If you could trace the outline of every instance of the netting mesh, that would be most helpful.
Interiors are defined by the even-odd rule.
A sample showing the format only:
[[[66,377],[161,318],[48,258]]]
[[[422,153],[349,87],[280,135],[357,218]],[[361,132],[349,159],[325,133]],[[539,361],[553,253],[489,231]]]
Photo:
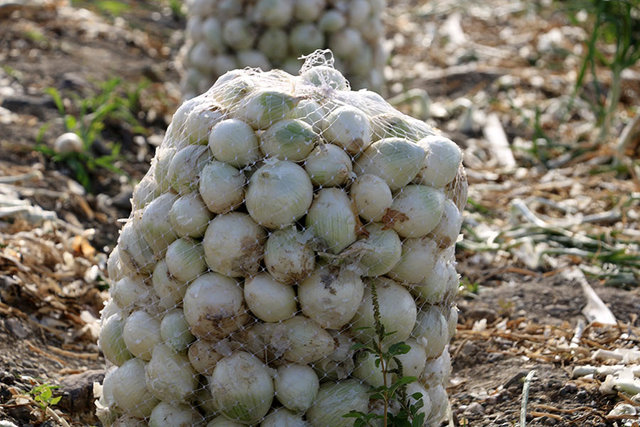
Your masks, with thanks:
[[[188,99],[208,89],[218,77],[231,70],[246,67],[260,68],[265,71],[276,68],[285,70],[291,74],[297,74],[303,62],[300,57],[309,54],[317,49],[331,48],[336,56],[334,66],[345,74],[354,87],[380,91],[384,84],[383,70],[388,57],[384,43],[384,30],[382,15],[386,5],[386,0],[192,0],[187,2],[188,20],[184,45],[177,59],[182,72],[182,91],[184,99]]]
[[[347,412],[379,413],[383,405],[369,394],[372,388],[392,383],[400,373],[383,373],[376,355],[355,347],[380,341],[382,349],[403,341],[409,350],[390,363],[389,370],[402,366],[402,375],[418,378],[406,388],[407,396],[420,392],[427,426],[436,424],[445,416],[450,361],[447,346],[455,329],[458,314],[452,302],[458,286],[454,254],[467,187],[459,147],[424,124],[396,111],[378,95],[367,90],[351,91],[345,78],[330,65],[330,52],[317,52],[298,77],[281,71],[236,70],[223,75],[207,92],[184,103],[175,114],[146,176],[134,190],[132,212],[108,261],[111,298],[103,312],[99,346],[111,365],[97,403],[104,425],[178,425],[350,426],[355,420],[343,417]],[[390,335],[379,337],[380,324]]]

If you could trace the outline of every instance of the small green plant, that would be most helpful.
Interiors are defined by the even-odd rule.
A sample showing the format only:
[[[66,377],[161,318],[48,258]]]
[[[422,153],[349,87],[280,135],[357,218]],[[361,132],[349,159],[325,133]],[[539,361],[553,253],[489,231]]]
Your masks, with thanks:
[[[424,404],[420,392],[407,396],[407,385],[417,380],[417,378],[403,375],[403,368],[398,356],[410,352],[410,346],[403,342],[397,342],[385,348],[382,341],[387,337],[392,335],[396,332],[386,332],[381,320],[377,291],[374,283],[371,283],[372,298],[374,317],[374,328],[376,335],[371,344],[358,343],[353,345],[354,350],[369,353],[375,355],[375,365],[381,369],[384,384],[379,387],[375,387],[370,390],[370,399],[382,401],[383,407],[383,414],[352,411],[343,416],[347,418],[354,418],[354,427],[361,427],[378,425],[374,420],[382,420],[383,427],[422,427],[425,422],[425,413],[419,413]],[[388,383],[388,374],[394,374],[396,379],[393,383]],[[392,412],[391,407],[400,409]],[[394,363],[396,367],[392,367]]]
[[[52,148],[41,141],[48,126],[42,127],[37,139],[36,150],[41,152],[48,156],[52,161],[64,163],[70,168],[78,182],[88,191],[92,192],[91,176],[97,169],[104,169],[117,174],[124,174],[123,170],[116,166],[116,162],[120,159],[120,144],[112,144],[110,153],[98,156],[94,154],[93,147],[96,140],[101,134],[107,122],[126,123],[134,133],[146,134],[146,130],[140,125],[134,113],[139,107],[140,92],[146,87],[144,83],[122,96],[117,91],[121,82],[119,79],[111,79],[101,84],[99,90],[95,95],[81,98],[77,95],[72,95],[70,103],[65,103],[61,93],[54,88],[49,88],[45,91],[51,96],[63,121],[65,131],[77,134],[82,141],[82,149],[77,151],[58,153]]]
[[[58,386],[47,384],[49,383],[44,383],[33,388],[29,392],[33,399],[44,412],[49,407],[57,404],[60,400],[62,396],[53,397],[53,390],[59,388]]]

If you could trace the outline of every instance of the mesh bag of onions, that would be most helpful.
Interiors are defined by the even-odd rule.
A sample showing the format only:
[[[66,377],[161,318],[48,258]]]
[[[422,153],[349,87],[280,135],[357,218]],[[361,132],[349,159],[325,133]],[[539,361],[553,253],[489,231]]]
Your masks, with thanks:
[[[310,57],[296,77],[283,71],[235,70],[222,75],[207,92],[184,103],[176,112],[148,172],[132,193],[133,210],[108,261],[111,298],[103,310],[99,345],[110,365],[96,406],[104,425],[200,426],[352,426],[359,418],[372,417],[377,426],[403,417],[423,420],[418,425],[438,425],[449,407],[445,388],[451,368],[447,348],[458,317],[453,301],[458,285],[454,254],[467,188],[459,147],[424,124],[395,110],[379,95],[368,90],[352,91],[343,75],[333,67],[330,52],[322,51]]]
[[[185,41],[178,61],[182,70],[182,92],[186,100],[207,90],[219,76],[233,69],[247,67],[258,67],[264,70],[279,68],[296,75],[302,64],[298,57],[312,53],[316,49],[331,48],[336,56],[336,68],[344,72],[354,88],[366,88],[379,91],[383,84],[383,70],[387,57],[384,45],[384,28],[381,16],[386,5],[386,0],[188,0],[187,5],[188,20]]]

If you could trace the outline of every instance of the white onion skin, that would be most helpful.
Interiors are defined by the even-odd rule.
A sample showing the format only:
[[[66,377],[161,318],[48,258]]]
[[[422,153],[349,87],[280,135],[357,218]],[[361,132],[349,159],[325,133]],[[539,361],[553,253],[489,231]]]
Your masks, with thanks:
[[[425,236],[437,226],[441,219],[444,207],[444,193],[431,187],[418,185],[407,185],[395,196],[391,209],[395,217],[392,224],[393,229],[402,237],[408,237],[413,238]]]
[[[436,384],[441,384],[445,385],[448,384],[452,368],[451,365],[451,360],[449,351],[445,348],[443,352],[439,357],[426,361],[424,368],[419,377],[419,380],[424,384],[428,386],[432,386]]]
[[[355,163],[354,168],[355,173],[359,176],[365,174],[373,174],[378,176],[385,180],[391,190],[394,191],[401,189],[412,181],[420,170],[420,168],[426,155],[426,151],[418,145],[402,138],[397,138],[391,137],[378,140],[369,146]]]
[[[134,277],[126,276],[113,284],[111,288],[111,297],[122,310],[128,312],[142,305],[150,299],[150,295],[151,289],[143,283],[140,277]]]
[[[167,345],[160,343],[154,347],[151,359],[145,368],[145,378],[147,388],[155,398],[170,402],[179,402],[187,400],[195,391],[197,386],[197,376],[191,365],[186,355],[178,353],[173,350]]]
[[[174,231],[181,237],[188,237],[197,238],[202,236],[206,230],[207,226],[213,215],[205,205],[198,192],[193,192],[183,196],[176,200],[169,212],[169,221]]]
[[[155,163],[154,176],[158,186],[158,191],[164,192],[168,190],[171,184],[170,182],[169,169],[174,156],[177,151],[176,147],[169,146],[164,147],[159,147],[155,158],[156,162]]]
[[[123,415],[114,421],[111,427],[147,427],[147,423],[142,419],[127,415]]]
[[[442,188],[453,180],[458,172],[459,166],[462,160],[462,153],[459,147],[452,141],[444,137],[437,135],[432,135],[422,139],[417,143],[427,151],[423,165],[416,179],[416,183],[431,186],[435,188]]]
[[[302,81],[312,85],[320,87],[327,86],[337,90],[349,90],[349,86],[347,81],[340,71],[332,67],[326,66],[318,66],[307,70],[300,75]],[[348,120],[346,117],[342,120]],[[357,113],[356,109],[355,113]]]
[[[173,404],[165,402],[160,402],[154,409],[151,414],[149,420],[149,427],[163,427],[167,426],[186,427],[197,425],[202,421],[202,416],[193,408],[185,404]]]
[[[127,348],[122,335],[123,334],[124,322],[122,318],[119,314],[114,314],[106,319],[106,321],[102,323],[99,338],[99,346],[103,353],[105,358],[116,365],[120,366],[126,361],[133,357]]]
[[[318,392],[319,386],[319,380],[313,369],[306,365],[293,364],[290,364],[279,367],[274,377],[274,382],[276,397],[280,403],[288,409],[294,412],[303,413],[311,406]]]
[[[447,321],[448,329],[450,340],[455,336],[457,325],[459,315],[459,311],[457,307],[456,306],[452,306],[449,312],[449,316],[447,317]]]
[[[276,162],[262,166],[251,176],[245,199],[247,209],[252,218],[259,224],[270,229],[282,228],[291,224],[306,214],[313,200],[313,185],[303,168],[289,161],[276,161]]]
[[[419,343],[425,348],[427,359],[438,357],[444,350],[449,341],[449,331],[446,319],[435,305],[422,307],[422,310],[418,313],[415,325],[411,335]]]
[[[136,186],[133,191],[131,202],[132,206],[132,210],[136,210],[144,208],[149,203],[157,197],[159,190],[157,182],[155,181],[153,173],[148,173]]]
[[[348,259],[353,258],[358,270],[364,277],[373,277],[383,275],[389,272],[396,264],[400,260],[402,252],[402,244],[400,239],[395,231],[391,229],[385,229],[383,225],[378,223],[371,223],[365,227],[365,232],[369,234],[363,239],[357,241],[346,249],[342,255]]]
[[[432,405],[431,401],[430,396],[427,390],[420,382],[416,381],[407,385],[407,390],[406,388],[407,395],[408,405],[414,405],[418,399],[414,399],[412,395],[416,393],[420,393],[423,406],[418,410],[417,414],[424,414],[426,419],[428,419],[431,413],[432,409]]]
[[[327,141],[342,147],[351,154],[357,154],[364,150],[371,145],[371,128],[369,120],[365,113],[354,107],[345,105],[339,107],[334,110],[327,116],[323,125],[323,136]]]
[[[293,0],[259,0],[256,5],[254,11],[254,20],[270,27],[283,27],[290,21],[293,16],[294,8],[294,4]]]
[[[178,194],[184,194],[196,190],[198,185],[199,175],[201,171],[211,158],[211,154],[209,150],[206,146],[198,145],[189,145],[176,152],[169,166],[168,175],[171,186]]]
[[[270,28],[263,32],[258,44],[258,49],[266,55],[269,60],[280,62],[286,58],[288,51],[288,42],[287,33],[280,29],[276,28]]]
[[[218,416],[209,422],[206,426],[207,427],[244,427],[245,425],[246,424],[237,423],[228,419],[223,416]]]
[[[357,221],[351,205],[351,201],[344,190],[335,188],[324,188],[318,192],[306,215],[306,225],[322,243],[326,246],[328,251],[335,254],[339,253],[345,248],[356,240],[356,231]]]
[[[266,365],[254,356],[245,352],[237,352],[218,361],[210,380],[210,389],[216,405],[225,416],[231,419],[246,424],[256,423],[266,415],[271,405],[274,395],[274,388],[273,381]]]
[[[369,279],[366,283],[370,284],[365,289],[364,297],[351,323],[350,328],[355,339],[362,342],[370,342],[375,336],[374,325],[375,327],[371,286],[375,285],[378,298],[380,313],[380,321],[384,326],[387,333],[395,332],[383,340],[384,345],[406,340],[410,335],[416,322],[417,310],[415,302],[408,290],[389,279],[381,278]],[[364,327],[368,329],[358,329]]]
[[[256,274],[260,266],[260,260],[262,259],[266,237],[265,231],[253,221],[249,215],[237,212],[232,212],[215,217],[210,223],[204,236],[202,244],[207,265],[214,271],[226,276],[239,277]]]
[[[287,118],[294,119],[299,119],[312,126],[314,131],[319,134],[322,130],[322,125],[325,115],[323,108],[315,101],[311,99],[303,99],[298,102],[298,104],[288,113]]]
[[[217,105],[205,104],[200,104],[193,108],[188,115],[181,130],[182,137],[185,138],[185,142],[198,145],[206,145],[211,128],[222,119],[223,115]],[[204,50],[207,56],[212,57],[205,45]]]
[[[145,275],[151,273],[157,260],[157,256],[142,236],[141,223],[142,211],[133,212],[130,220],[122,228],[118,242],[119,252],[119,256],[123,270],[127,274],[131,276],[140,275]]]
[[[261,90],[251,94],[239,104],[236,113],[237,117],[245,121],[255,129],[266,129],[276,122],[285,118],[296,105],[301,98],[295,98],[289,94],[271,90]]]
[[[234,18],[227,21],[224,25],[222,35],[226,44],[236,50],[241,50],[250,48],[252,46],[255,36],[250,27],[248,22],[241,18]]]
[[[154,200],[145,208],[142,216],[141,229],[145,240],[157,255],[163,256],[167,246],[177,238],[177,236],[171,224],[167,219],[170,211],[173,205],[178,198],[175,194],[169,193],[165,193]]]
[[[282,408],[277,408],[268,414],[261,422],[260,427],[308,427],[308,423],[303,420],[302,415],[295,414],[286,409]]]
[[[244,297],[248,307],[255,316],[266,322],[275,322],[287,319],[293,316],[297,310],[295,293],[292,287],[277,281],[267,273],[261,273],[247,279],[244,286]]]
[[[410,348],[409,352],[396,356],[400,361],[403,367],[403,376],[418,377],[422,374],[426,363],[426,352],[423,346],[415,340],[410,338],[405,341],[405,342]]]
[[[218,214],[226,213],[236,208],[242,204],[244,200],[244,188],[246,181],[244,174],[229,164],[213,160],[202,169],[199,185],[199,192],[207,208],[212,212]]]
[[[261,156],[259,148],[258,139],[253,129],[246,123],[241,120],[235,119],[228,119],[220,122],[214,126],[209,136],[209,147],[215,159],[235,167],[243,167],[254,163],[259,160]]]
[[[166,260],[162,259],[157,263],[152,275],[152,283],[154,291],[159,298],[158,303],[162,308],[168,309],[176,306],[181,302],[187,287],[186,283],[176,280],[170,273],[167,266]]]
[[[222,27],[219,20],[212,16],[204,21],[202,26],[203,36],[204,41],[210,51],[215,54],[224,52],[224,43],[222,39]]]
[[[349,418],[342,417],[353,410],[366,413],[368,409],[369,399],[368,388],[356,380],[351,379],[335,383],[329,382],[322,384],[319,390],[318,395],[311,408],[307,411],[306,416],[307,420],[314,426],[349,427],[353,425],[353,419]]]
[[[322,380],[328,379],[333,381],[342,380],[348,378],[351,374],[354,368],[354,354],[353,345],[355,343],[346,330],[341,331],[329,330],[329,332],[333,338],[336,344],[335,350],[326,357],[314,363],[314,368]]]
[[[303,314],[315,321],[323,328],[338,329],[345,325],[353,318],[364,295],[364,284],[357,274],[346,269],[342,270],[323,267],[314,272],[311,276],[300,283],[298,290],[298,296]]]
[[[146,312],[141,310],[133,312],[126,320],[123,331],[123,337],[128,349],[132,354],[141,359],[146,361],[150,360],[153,349],[156,345],[162,341],[160,333],[160,321]]]
[[[114,283],[121,279],[125,276],[121,263],[119,255],[119,249],[117,245],[111,252],[107,260],[107,275],[110,282]]]
[[[272,67],[269,61],[264,53],[258,50],[243,50],[237,52],[237,58],[239,63],[247,67],[258,68],[265,71],[271,69]]]
[[[134,358],[127,361],[115,371],[112,378],[113,384],[112,391],[114,400],[118,408],[119,408],[129,415],[136,417],[148,417],[159,400],[152,396],[147,389],[145,379],[145,368],[146,364],[140,359]]]
[[[304,55],[314,51],[323,47],[325,40],[324,34],[314,25],[310,23],[303,23],[294,26],[290,32],[289,39],[291,52],[295,55]]]
[[[352,166],[351,159],[345,151],[336,145],[330,144],[321,144],[314,149],[306,159],[304,167],[313,184],[325,187],[344,185],[351,177],[352,173]]]
[[[203,340],[198,340],[189,346],[188,353],[188,357],[191,364],[197,372],[207,376],[211,376],[217,362],[223,358],[224,356],[216,351],[216,342],[214,342]]]
[[[438,242],[440,247],[447,247],[455,244],[459,235],[462,224],[463,218],[455,204],[452,200],[445,198],[444,201],[442,218],[434,230],[432,231],[433,239]]]
[[[263,132],[260,136],[260,147],[265,156],[272,157],[282,160],[289,160],[295,162],[301,161],[305,159],[313,149],[319,138],[310,125],[303,121],[298,119],[285,119],[275,123]]]
[[[428,388],[427,391],[430,399],[431,405],[431,412],[427,418],[427,422],[432,425],[437,425],[444,417],[446,413],[448,404],[448,400],[446,391],[443,385],[438,384]]]
[[[269,273],[279,282],[290,285],[305,279],[314,271],[315,265],[315,253],[310,245],[309,239],[292,226],[287,228],[275,231],[270,234],[265,245],[264,254],[264,263]]]
[[[438,257],[438,251],[437,243],[428,237],[423,237],[419,238],[409,238],[404,240],[402,244],[402,253],[401,258],[388,274],[393,279],[399,282],[408,284],[413,283],[419,283],[423,281],[427,275],[431,274],[433,268]]]
[[[353,376],[364,381],[373,387],[380,387],[386,384],[382,372],[382,365],[376,366],[375,363],[377,355],[367,352],[362,352],[357,355],[354,369]],[[391,373],[387,373],[387,378],[386,385],[388,386],[392,384],[393,380],[393,376]],[[388,366],[386,370],[391,370],[392,366]]]
[[[411,290],[422,300],[430,304],[435,304],[442,301],[448,289],[450,274],[448,267],[448,263],[441,257],[439,257],[430,273],[426,275],[420,283],[411,286]]]
[[[325,0],[296,0],[294,8],[294,19],[302,21],[314,21],[319,18],[326,4]]]
[[[183,300],[184,312],[187,322],[191,327],[192,334],[200,338],[211,340],[223,338],[241,327],[249,319],[243,304],[243,295],[241,287],[235,280],[216,273],[206,273],[193,281],[187,290]]]
[[[323,329],[315,322],[301,315],[289,319],[282,322],[288,344],[287,348],[283,355],[284,359],[291,362],[302,364],[312,363],[325,357],[332,353],[335,347],[333,339],[329,333]]]
[[[165,259],[170,274],[178,280],[184,282],[190,282],[199,276],[205,271],[206,267],[205,259],[202,244],[187,238],[180,238],[175,241],[168,247]]]
[[[364,220],[377,222],[382,220],[387,210],[391,207],[393,200],[392,193],[386,182],[381,178],[373,174],[364,174],[359,176],[351,186],[350,195],[356,207],[357,212]]]
[[[346,19],[344,15],[334,9],[329,9],[323,14],[318,23],[318,28],[327,33],[332,33],[338,31],[346,25]]]
[[[187,323],[182,309],[177,308],[169,311],[164,316],[160,324],[160,332],[162,340],[168,347],[177,352],[180,352],[186,349],[195,338],[190,332],[188,323]]]

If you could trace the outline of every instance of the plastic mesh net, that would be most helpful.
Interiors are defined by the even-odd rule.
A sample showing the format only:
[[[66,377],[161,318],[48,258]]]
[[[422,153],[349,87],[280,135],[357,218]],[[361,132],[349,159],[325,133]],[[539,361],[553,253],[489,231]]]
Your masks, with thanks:
[[[302,64],[300,56],[309,54],[317,49],[331,48],[336,56],[335,67],[344,73],[354,87],[380,91],[383,85],[383,70],[388,56],[384,46],[384,30],[382,15],[386,5],[386,0],[189,0],[187,4],[188,19],[185,44],[179,56],[183,76],[181,85],[184,98],[188,99],[207,90],[218,77],[231,70],[246,67],[260,68],[265,71],[275,68],[281,69],[296,75]]]
[[[331,53],[324,51],[312,55],[298,77],[282,71],[235,70],[225,74],[205,93],[184,103],[176,112],[146,176],[135,189],[132,200],[133,210],[108,261],[111,297],[102,314],[100,347],[111,365],[97,403],[104,425],[172,425],[351,426],[355,419],[343,417],[348,413],[381,414],[385,405],[371,393],[374,387],[389,386],[402,377],[416,377],[387,405],[389,414],[398,414],[419,400],[426,425],[435,425],[445,416],[450,362],[447,348],[458,317],[453,301],[458,285],[454,254],[467,187],[459,147],[421,122],[398,112],[375,93],[366,90],[352,91],[342,74],[330,66]],[[380,364],[380,353],[397,355]]]

